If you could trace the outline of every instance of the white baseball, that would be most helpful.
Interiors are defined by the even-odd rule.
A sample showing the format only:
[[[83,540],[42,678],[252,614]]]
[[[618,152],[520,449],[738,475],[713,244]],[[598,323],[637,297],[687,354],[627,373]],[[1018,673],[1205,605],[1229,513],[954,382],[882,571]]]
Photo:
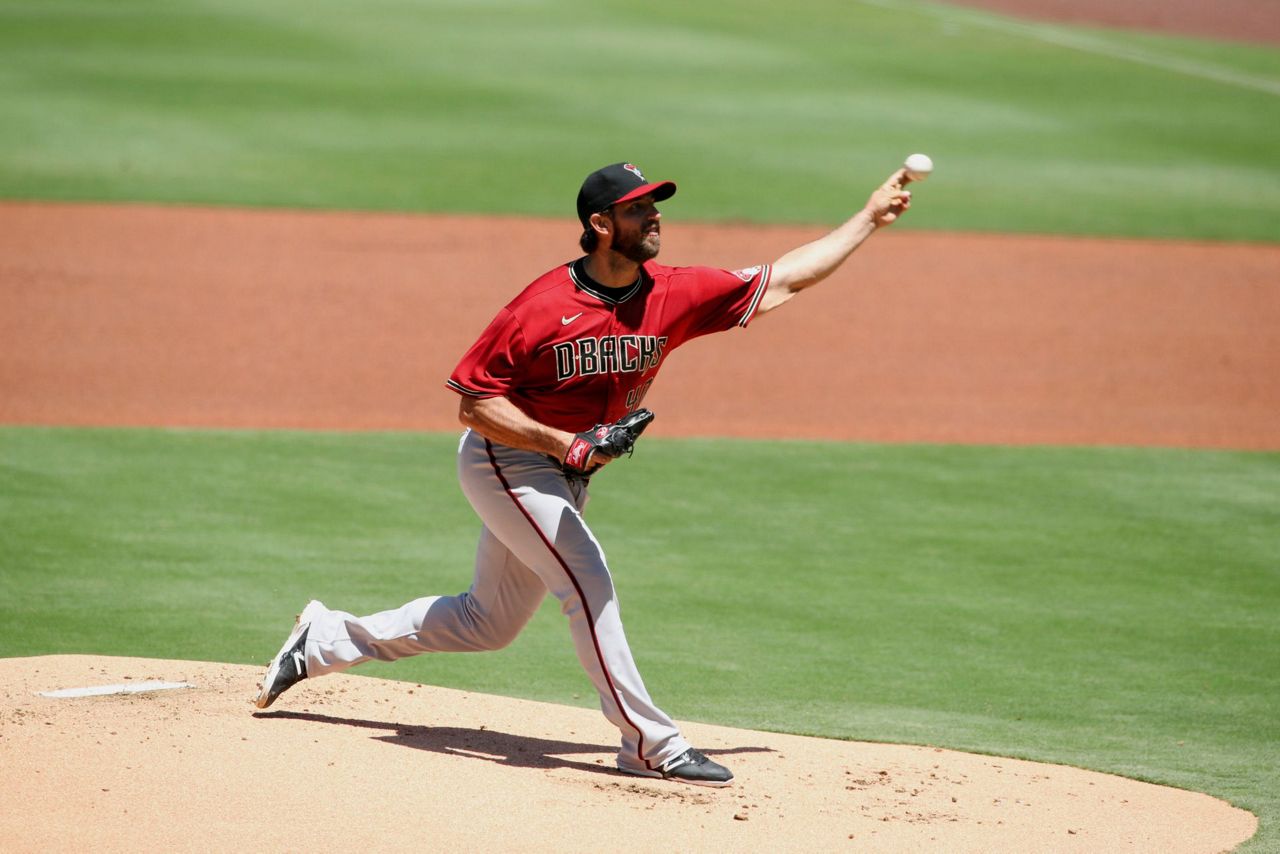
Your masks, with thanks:
[[[907,157],[904,163],[909,178],[914,181],[922,181],[929,177],[933,169],[933,162],[929,156],[921,153],[916,153]]]

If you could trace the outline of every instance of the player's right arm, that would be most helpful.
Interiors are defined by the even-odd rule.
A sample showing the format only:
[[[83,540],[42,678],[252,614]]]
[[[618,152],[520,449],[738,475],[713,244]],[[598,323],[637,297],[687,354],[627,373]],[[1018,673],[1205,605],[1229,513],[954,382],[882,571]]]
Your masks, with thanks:
[[[563,460],[574,438],[574,434],[547,426],[528,416],[506,397],[476,397],[465,395],[460,400],[459,419],[464,426],[474,430],[492,441],[515,448],[546,454]]]
[[[761,301],[757,313],[762,315],[789,301],[795,294],[822,281],[843,264],[845,260],[877,230],[894,222],[910,207],[910,192],[904,189],[910,180],[905,168],[898,170],[871,194],[864,208],[840,226],[823,237],[788,252],[774,263],[768,291]]]

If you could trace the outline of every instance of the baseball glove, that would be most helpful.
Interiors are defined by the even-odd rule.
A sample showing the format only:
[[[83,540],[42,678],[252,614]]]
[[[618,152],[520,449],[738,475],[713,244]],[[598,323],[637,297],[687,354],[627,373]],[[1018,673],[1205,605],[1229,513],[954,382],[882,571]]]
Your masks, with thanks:
[[[591,430],[577,434],[570,446],[563,461],[564,469],[585,474],[593,469],[592,463],[597,455],[612,459],[633,452],[635,442],[654,418],[654,413],[647,409],[638,409],[613,423],[598,425]]]

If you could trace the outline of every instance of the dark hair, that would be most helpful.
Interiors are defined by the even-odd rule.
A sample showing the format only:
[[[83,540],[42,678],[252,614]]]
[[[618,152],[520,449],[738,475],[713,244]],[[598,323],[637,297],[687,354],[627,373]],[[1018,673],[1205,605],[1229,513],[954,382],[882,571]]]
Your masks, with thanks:
[[[583,251],[589,254],[593,252],[598,245],[599,239],[598,233],[592,228],[588,227],[583,232],[579,240],[579,244]]]

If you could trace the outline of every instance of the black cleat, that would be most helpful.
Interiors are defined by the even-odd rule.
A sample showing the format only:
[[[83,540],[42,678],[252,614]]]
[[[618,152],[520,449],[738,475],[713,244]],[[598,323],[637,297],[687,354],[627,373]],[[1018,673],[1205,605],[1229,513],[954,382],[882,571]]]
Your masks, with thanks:
[[[731,785],[734,775],[725,767],[715,762],[699,751],[691,748],[663,765],[660,769],[648,770],[621,768],[624,773],[640,776],[668,779],[691,784],[714,787],[723,787]]]
[[[305,654],[305,643],[312,620],[327,609],[320,602],[312,600],[297,618],[293,629],[275,658],[270,662],[254,704],[261,709],[269,707],[283,692],[307,677]]]

